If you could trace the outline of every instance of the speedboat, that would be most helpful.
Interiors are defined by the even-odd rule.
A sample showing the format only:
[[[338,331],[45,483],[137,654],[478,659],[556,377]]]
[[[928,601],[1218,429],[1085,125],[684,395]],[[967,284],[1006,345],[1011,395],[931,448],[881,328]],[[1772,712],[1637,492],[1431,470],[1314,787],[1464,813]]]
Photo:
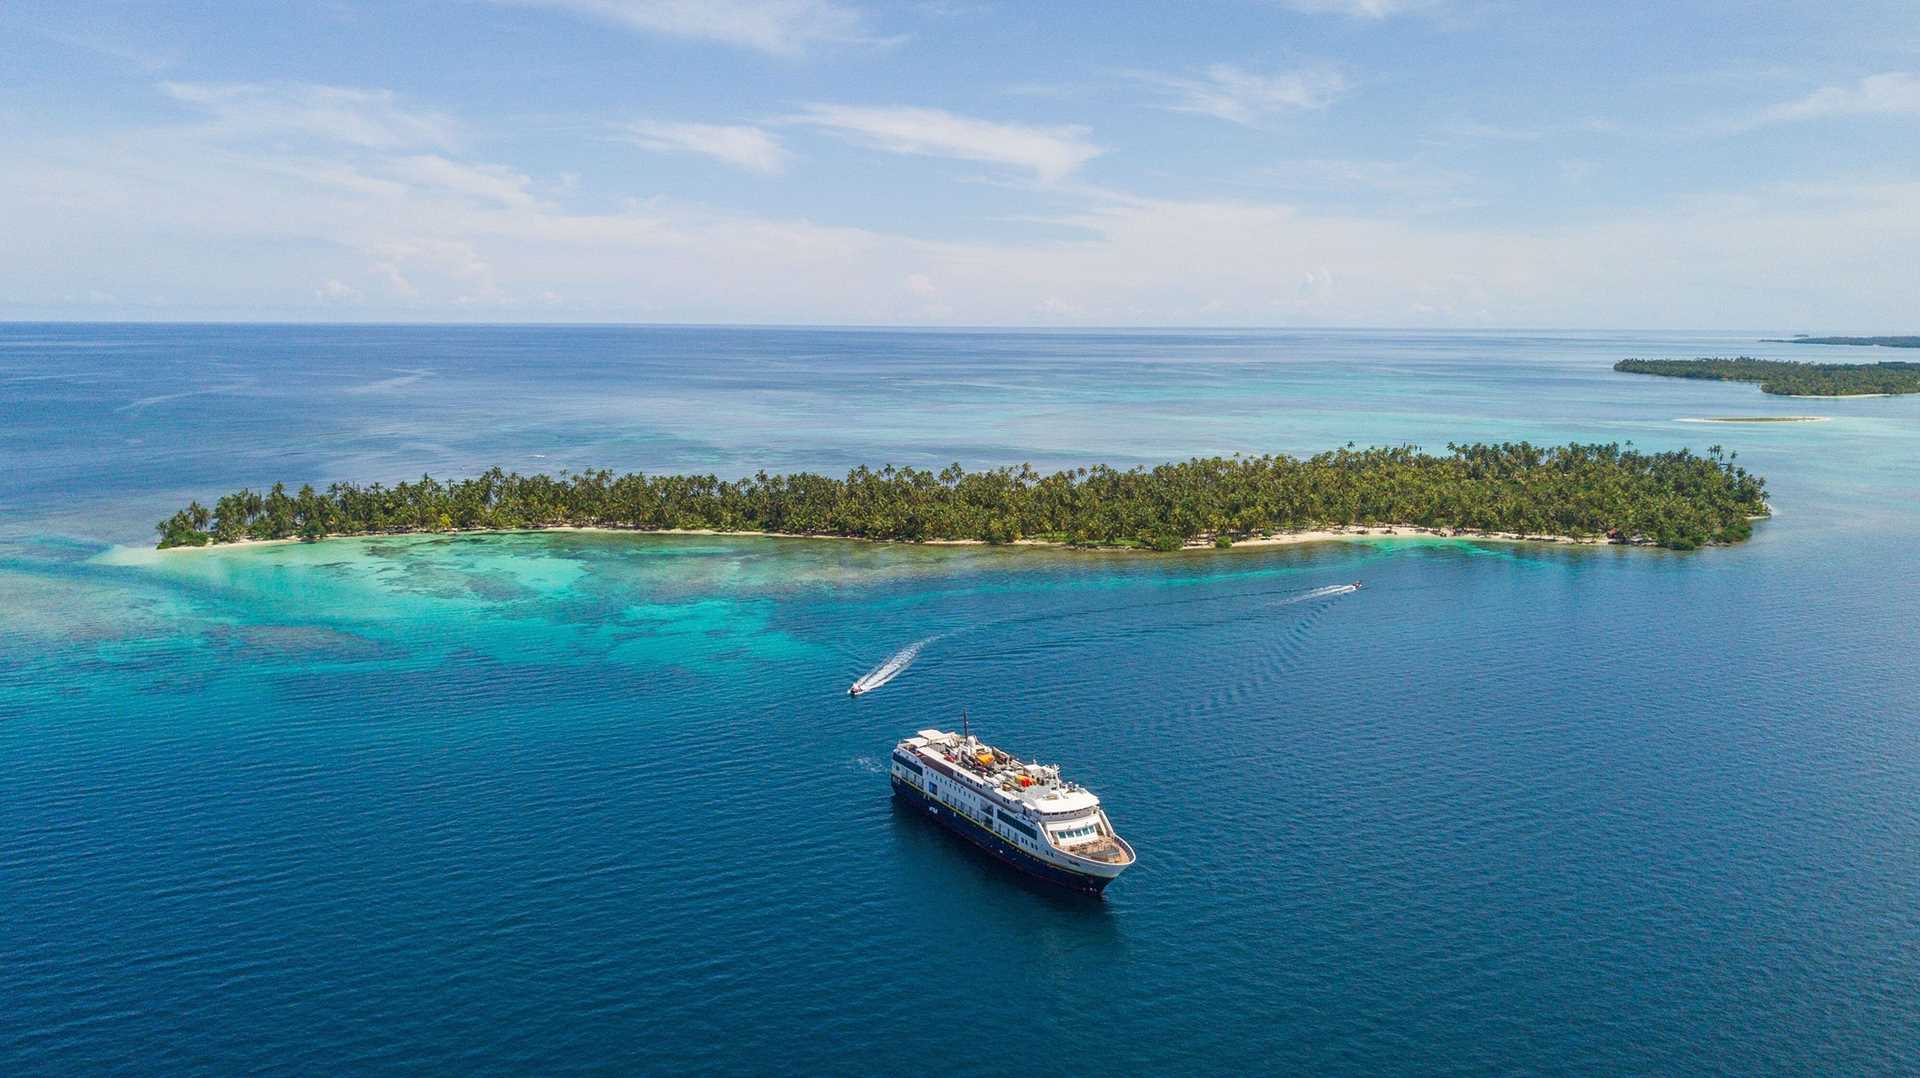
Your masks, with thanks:
[[[851,697],[856,697],[868,690],[856,683],[849,687],[847,694]]]

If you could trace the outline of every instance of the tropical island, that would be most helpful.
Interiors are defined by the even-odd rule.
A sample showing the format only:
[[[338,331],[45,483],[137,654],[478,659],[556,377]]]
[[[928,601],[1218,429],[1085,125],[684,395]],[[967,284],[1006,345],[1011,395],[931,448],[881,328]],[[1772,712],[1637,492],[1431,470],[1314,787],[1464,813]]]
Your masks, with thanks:
[[[1198,543],[1223,547],[1289,530],[1392,525],[1433,531],[1634,543],[1684,549],[1748,539],[1753,519],[1768,514],[1763,482],[1715,445],[1703,456],[1684,450],[1648,454],[1608,443],[1542,447],[1521,443],[1449,445],[1447,455],[1426,454],[1413,447],[1342,449],[1310,456],[1211,457],[1123,471],[1102,465],[1041,475],[1026,465],[976,471],[857,467],[843,480],[806,472],[723,481],[712,475],[617,475],[607,470],[524,476],[498,469],[447,484],[429,477],[392,486],[337,483],[320,492],[309,485],[289,494],[281,483],[262,493],[247,488],[218,498],[210,510],[196,501],[156,525],[162,549],[253,541],[412,533],[581,527],[661,531],[710,531],[905,541],[1043,542],[1073,546],[1175,550]]]
[[[1899,348],[1920,348],[1920,336],[1831,336],[1819,337],[1799,335],[1789,338],[1762,338],[1763,343],[1782,343],[1888,347]]]
[[[1771,360],[1742,356],[1729,358],[1705,357],[1690,359],[1624,359],[1614,364],[1615,371],[1679,378],[1759,383],[1762,392],[1775,395],[1828,397],[1906,394],[1920,392],[1920,362],[1888,361],[1871,364],[1826,364]]]

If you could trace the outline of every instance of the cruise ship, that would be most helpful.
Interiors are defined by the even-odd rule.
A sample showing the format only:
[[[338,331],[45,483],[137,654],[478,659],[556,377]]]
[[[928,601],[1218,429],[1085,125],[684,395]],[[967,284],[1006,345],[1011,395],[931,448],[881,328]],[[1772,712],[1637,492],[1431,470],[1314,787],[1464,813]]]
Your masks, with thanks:
[[[898,742],[892,755],[891,779],[895,795],[927,812],[940,823],[1020,869],[1051,882],[1077,890],[1099,893],[1135,861],[1134,849],[1118,836],[1093,792],[1060,778],[1059,767],[1023,761],[966,733],[926,729]]]

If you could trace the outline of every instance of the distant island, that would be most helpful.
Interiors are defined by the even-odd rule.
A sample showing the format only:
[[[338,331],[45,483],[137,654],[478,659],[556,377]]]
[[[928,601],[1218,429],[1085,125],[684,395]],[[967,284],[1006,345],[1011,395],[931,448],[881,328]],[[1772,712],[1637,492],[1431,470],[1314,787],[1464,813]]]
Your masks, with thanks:
[[[1207,458],[1123,471],[1102,465],[1041,475],[1025,465],[979,471],[857,467],[844,480],[808,473],[756,476],[728,483],[712,475],[615,475],[609,471],[523,476],[495,468],[476,478],[444,483],[428,477],[391,486],[336,483],[325,491],[243,490],[220,497],[210,510],[196,501],[157,525],[162,549],[254,541],[409,533],[578,527],[836,537],[909,542],[1040,542],[1083,547],[1129,547],[1159,550],[1275,539],[1273,533],[1304,529],[1395,527],[1512,537],[1638,543],[1682,549],[1748,539],[1753,519],[1767,514],[1763,482],[1715,446],[1703,457],[1686,450],[1648,454],[1609,444],[1539,447],[1523,443],[1450,445],[1447,455],[1428,455],[1414,448],[1345,448],[1301,459],[1284,456]]]
[[[1828,345],[1873,346],[1900,348],[1920,348],[1920,336],[1887,336],[1869,337],[1837,336],[1817,337],[1799,335],[1789,338],[1762,338],[1763,343],[1821,344]]]
[[[1763,393],[1791,396],[1820,396],[1825,397],[1904,394],[1920,392],[1920,362],[1888,361],[1871,364],[1832,364],[1769,360],[1740,356],[1731,358],[1707,357],[1691,359],[1624,359],[1613,365],[1616,371],[1669,377],[1758,383]]]

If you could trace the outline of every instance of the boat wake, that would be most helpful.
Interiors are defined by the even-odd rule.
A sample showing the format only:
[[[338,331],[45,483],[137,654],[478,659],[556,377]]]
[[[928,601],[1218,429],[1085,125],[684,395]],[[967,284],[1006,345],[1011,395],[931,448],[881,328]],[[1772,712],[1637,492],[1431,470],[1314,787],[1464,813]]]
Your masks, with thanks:
[[[1359,582],[1321,587],[1280,599],[1275,605],[1286,605],[1351,594],[1361,589]]]
[[[1024,623],[1029,624],[1113,612],[1109,610],[1096,609],[1081,611],[1054,611],[978,624],[916,641],[899,650],[852,683],[847,691],[849,696],[859,696],[887,685],[906,671],[929,645],[947,636],[958,636]],[[1317,602],[1355,593],[1364,587],[1358,582],[1319,587],[1285,594],[1273,603],[1278,606]],[[1245,595],[1192,597],[1155,603],[1137,604],[1125,609],[1132,610],[1156,607],[1215,602]],[[1153,626],[1143,631],[1160,631],[1161,627]]]
[[[898,651],[853,683],[849,690],[849,695],[860,695],[886,685],[908,669],[926,646],[939,638],[931,637],[914,642]]]

